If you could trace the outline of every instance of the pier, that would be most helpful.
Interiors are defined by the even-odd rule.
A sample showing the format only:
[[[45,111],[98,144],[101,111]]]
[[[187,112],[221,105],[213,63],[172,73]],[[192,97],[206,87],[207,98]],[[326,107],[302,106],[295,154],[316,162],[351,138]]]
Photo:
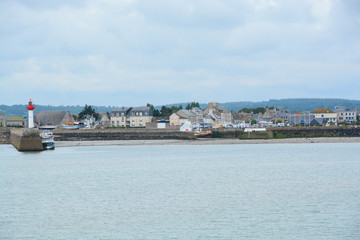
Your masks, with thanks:
[[[10,134],[10,141],[13,146],[19,151],[41,151],[43,150],[43,146],[40,137],[40,130],[32,128],[28,128],[24,129],[11,129]]]

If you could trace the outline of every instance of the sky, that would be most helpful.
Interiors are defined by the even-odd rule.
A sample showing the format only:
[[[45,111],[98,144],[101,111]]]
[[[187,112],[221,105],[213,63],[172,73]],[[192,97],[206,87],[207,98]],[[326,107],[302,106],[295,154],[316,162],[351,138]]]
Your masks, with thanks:
[[[195,101],[202,103],[212,101],[221,102],[254,101],[285,98],[331,98],[360,99],[360,0],[180,0],[64,0],[60,1],[36,0],[0,0],[0,105],[26,104],[31,97],[35,104],[50,105],[73,105],[142,106],[148,103],[157,105]]]

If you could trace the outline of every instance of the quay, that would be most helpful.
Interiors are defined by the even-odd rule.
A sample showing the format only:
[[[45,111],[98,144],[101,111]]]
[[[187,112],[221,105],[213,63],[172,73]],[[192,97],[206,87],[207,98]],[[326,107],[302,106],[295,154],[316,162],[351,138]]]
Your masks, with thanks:
[[[13,146],[19,151],[41,151],[43,150],[43,146],[40,137],[40,130],[32,128],[26,128],[22,129],[11,129],[10,132],[10,141]]]

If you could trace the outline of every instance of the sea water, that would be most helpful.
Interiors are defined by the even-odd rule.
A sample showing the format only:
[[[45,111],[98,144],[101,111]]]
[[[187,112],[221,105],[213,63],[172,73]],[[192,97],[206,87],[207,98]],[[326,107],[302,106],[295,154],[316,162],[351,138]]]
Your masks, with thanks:
[[[166,239],[327,239],[360,239],[360,143],[319,144],[195,145],[62,147],[54,150],[35,153],[19,152],[10,145],[0,145],[0,239]]]

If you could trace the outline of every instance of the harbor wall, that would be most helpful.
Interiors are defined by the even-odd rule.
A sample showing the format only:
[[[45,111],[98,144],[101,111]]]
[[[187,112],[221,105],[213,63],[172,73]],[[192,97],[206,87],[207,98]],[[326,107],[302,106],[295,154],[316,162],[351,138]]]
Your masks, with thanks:
[[[273,133],[272,131],[260,132],[244,132],[243,129],[223,129],[219,130],[213,131],[213,138],[217,138],[234,139],[272,139],[273,137]]]
[[[281,128],[277,127],[275,128],[266,128],[267,132],[245,132],[241,129],[222,129],[213,131],[213,138],[240,139],[272,139],[295,138],[305,138],[328,137],[360,137],[360,127],[285,127]]]
[[[194,135],[193,133],[176,131],[172,130],[161,129],[115,129],[95,130],[91,130],[84,129],[80,130],[56,130],[53,132],[55,141],[86,141],[109,140],[158,140],[167,139],[188,140],[195,139]]]
[[[36,129],[30,129],[24,128],[26,129],[11,129],[10,132],[10,141],[13,146],[19,151],[41,151],[43,150],[43,146],[40,137],[40,130]]]
[[[306,138],[327,137],[360,137],[360,127],[310,127],[312,128],[306,127],[285,127],[283,128],[267,128],[267,130],[272,132],[275,139],[290,138]]]
[[[155,140],[168,139],[187,140],[195,138],[193,133],[185,132],[180,132],[179,130],[163,129],[115,129],[93,130],[55,130],[54,135],[55,141],[85,141],[108,140]],[[217,131],[213,131],[213,138],[238,139],[268,139],[305,138],[328,137],[360,137],[360,127],[287,127],[283,128],[267,128],[267,132],[256,132],[246,133],[241,129],[225,129]],[[37,131],[32,137],[28,134],[29,129],[18,129],[10,130],[10,128],[0,128],[0,144],[12,144],[20,147],[21,143],[26,145],[29,139],[37,139],[36,142],[40,141]],[[10,139],[12,135],[12,142]],[[39,130],[31,129],[35,131]],[[23,131],[25,131],[25,136]]]
[[[11,144],[10,139],[10,128],[6,127],[1,127],[0,130],[0,144]]]

